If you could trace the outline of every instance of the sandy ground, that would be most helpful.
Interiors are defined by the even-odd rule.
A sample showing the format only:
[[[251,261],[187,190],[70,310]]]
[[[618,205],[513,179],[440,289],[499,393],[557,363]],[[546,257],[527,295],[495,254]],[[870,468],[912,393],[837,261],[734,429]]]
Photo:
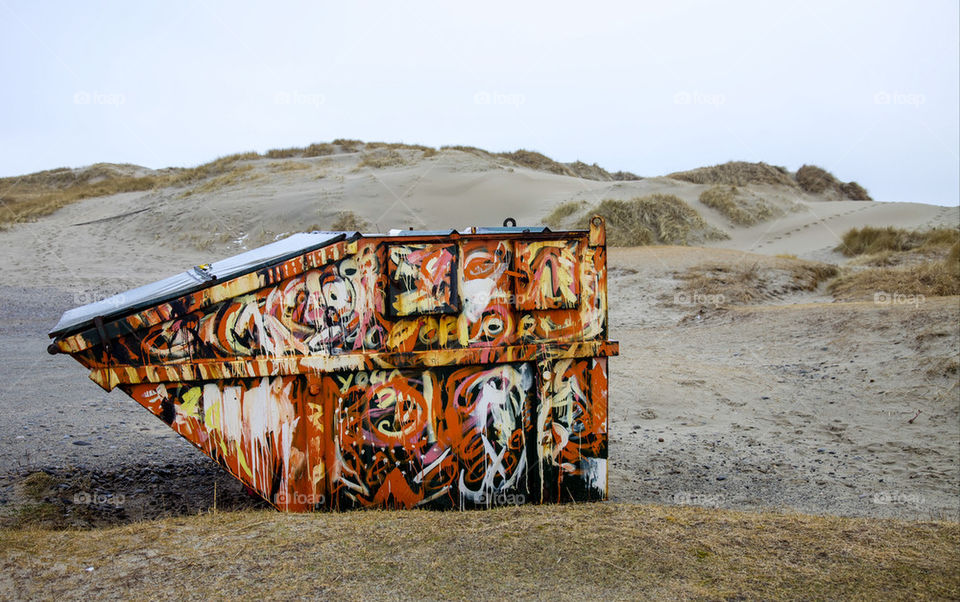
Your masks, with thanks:
[[[763,258],[735,252],[720,254],[699,249],[614,249],[610,255],[611,326],[622,349],[611,370],[611,491],[614,499],[704,504],[740,508],[786,508],[839,515],[957,518],[960,486],[960,396],[956,376],[930,371],[938,361],[957,356],[960,301],[957,297],[927,299],[922,305],[879,305],[872,303],[835,303],[819,291],[773,299],[761,306],[722,308],[685,303],[670,303],[671,291],[681,290],[669,275],[710,255],[711,263],[756,262]]]
[[[609,278],[611,338],[621,342],[621,356],[611,360],[610,491],[612,500],[745,508],[788,508],[812,513],[913,518],[960,518],[960,393],[956,376],[936,371],[937,363],[960,353],[960,298],[930,298],[919,304],[836,303],[824,290],[769,297],[758,307],[713,307],[678,298],[677,272],[705,261],[742,265],[785,253],[837,263],[844,259],[831,250],[846,228],[867,224],[919,227],[960,222],[959,209],[900,203],[822,202],[797,197],[780,199],[796,208],[758,227],[735,229],[705,207],[696,208],[732,235],[710,248],[611,249]],[[654,191],[674,192],[693,204],[703,187],[659,178],[630,182],[594,182],[519,169],[481,166],[464,153],[444,153],[423,162],[388,170],[351,172],[350,158],[317,160],[318,180],[297,172],[250,182],[246,188],[182,198],[168,190],[84,200],[39,221],[0,232],[0,448],[0,510],[20,500],[19,480],[41,468],[56,474],[66,492],[91,491],[124,496],[116,508],[117,521],[200,510],[212,504],[215,484],[221,508],[254,504],[230,477],[121,392],[104,393],[70,357],[46,355],[47,333],[63,311],[320,223],[352,198],[351,208],[382,228],[408,225],[431,228],[498,223],[508,215],[533,225],[562,200],[634,196]]]

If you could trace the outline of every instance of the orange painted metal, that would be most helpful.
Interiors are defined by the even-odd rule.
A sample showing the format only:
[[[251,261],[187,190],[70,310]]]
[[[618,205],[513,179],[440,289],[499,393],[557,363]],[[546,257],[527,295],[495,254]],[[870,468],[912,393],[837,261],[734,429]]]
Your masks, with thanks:
[[[608,356],[617,355],[618,344],[607,339],[606,249],[603,219],[593,218],[589,230],[555,233],[506,229],[502,232],[356,236],[203,288],[57,337],[53,345],[90,369],[91,379],[107,390],[118,387],[278,509],[292,511],[362,507],[488,507],[499,504],[601,500],[607,498]]]

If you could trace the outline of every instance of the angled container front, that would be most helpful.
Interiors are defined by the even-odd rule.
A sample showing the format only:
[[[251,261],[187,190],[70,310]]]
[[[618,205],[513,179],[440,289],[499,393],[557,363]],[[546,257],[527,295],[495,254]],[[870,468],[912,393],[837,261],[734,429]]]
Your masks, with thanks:
[[[555,232],[530,228],[483,228],[462,232],[405,232],[393,236],[338,232],[306,233],[64,313],[52,333],[51,353],[68,353],[90,370],[90,378],[107,390],[118,387],[281,511],[366,507],[468,508],[503,504],[601,500],[607,497],[608,357],[618,353],[618,344],[607,340],[606,248],[603,220],[595,216],[588,231]]]

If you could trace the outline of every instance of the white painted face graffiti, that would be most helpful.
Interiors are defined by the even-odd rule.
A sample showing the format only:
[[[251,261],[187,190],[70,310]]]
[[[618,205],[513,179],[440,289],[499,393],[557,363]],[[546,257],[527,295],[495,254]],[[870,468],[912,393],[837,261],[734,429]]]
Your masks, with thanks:
[[[483,448],[483,467],[479,482],[467,483],[462,472],[460,476],[460,492],[464,499],[480,504],[490,504],[500,493],[513,489],[526,470],[524,421],[525,402],[533,382],[532,372],[527,364],[516,367],[506,365],[482,372],[470,379],[467,388],[461,392],[467,399],[474,398],[470,415],[473,429],[471,435],[479,438]]]
[[[311,351],[315,352],[336,344],[352,344],[355,340],[361,324],[357,309],[355,288],[351,277],[357,273],[356,262],[348,259],[334,269],[308,272],[304,285],[306,293],[302,315],[304,323],[313,327],[316,333],[308,339],[307,344]]]

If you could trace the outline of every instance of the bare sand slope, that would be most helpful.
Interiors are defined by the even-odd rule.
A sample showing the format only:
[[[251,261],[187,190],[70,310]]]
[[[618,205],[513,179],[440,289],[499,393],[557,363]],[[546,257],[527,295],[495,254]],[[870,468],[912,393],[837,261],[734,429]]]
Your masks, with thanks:
[[[698,201],[706,186],[664,177],[625,181],[594,181],[520,167],[466,152],[447,149],[427,158],[420,151],[396,151],[397,163],[379,167],[362,165],[364,154],[356,152],[309,158],[243,160],[226,175],[187,185],[87,199],[68,206],[36,222],[17,225],[0,235],[0,249],[5,259],[0,266],[0,277],[29,286],[44,286],[53,281],[118,290],[170,274],[198,261],[205,262],[270,242],[289,233],[313,229],[332,229],[344,214],[352,215],[368,231],[385,231],[391,228],[439,229],[498,224],[510,216],[522,224],[537,225],[561,203],[582,201],[585,212],[604,199],[626,199],[657,193],[675,194],[699,212],[709,224],[727,233],[730,239],[708,242],[708,246],[796,256],[838,262],[844,259],[832,251],[844,230],[862,225],[917,227],[960,224],[960,209],[918,204],[851,201],[827,201],[796,188],[760,184],[740,187],[747,193],[763,199],[777,212],[773,218],[752,227],[735,226],[724,215]],[[87,261],[83,258],[129,257],[134,252],[138,269],[125,274],[114,261]]]

